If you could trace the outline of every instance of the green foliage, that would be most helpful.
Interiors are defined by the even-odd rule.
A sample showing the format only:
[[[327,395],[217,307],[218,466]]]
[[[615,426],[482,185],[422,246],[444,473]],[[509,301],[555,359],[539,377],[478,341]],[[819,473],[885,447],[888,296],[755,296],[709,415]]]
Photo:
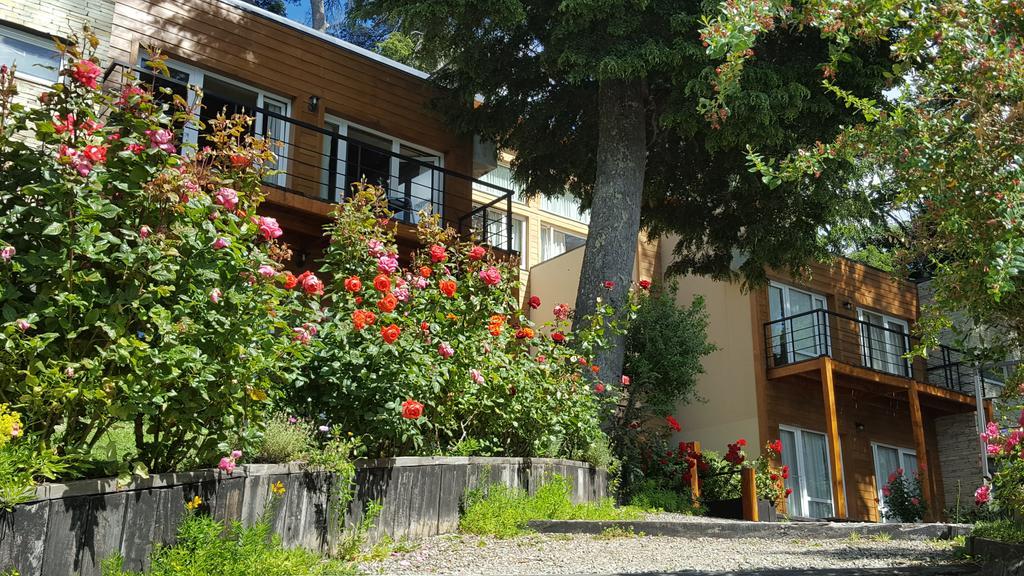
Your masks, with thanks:
[[[52,480],[66,472],[68,463],[66,459],[61,458],[51,449],[40,447],[30,438],[20,438],[0,446],[0,510],[10,510],[14,505],[34,499],[36,479]]]
[[[290,409],[360,435],[370,456],[425,454],[462,454],[584,458],[601,456],[594,447],[605,440],[599,424],[618,398],[618,383],[607,383],[604,393],[597,391],[587,359],[603,344],[611,330],[598,328],[569,332],[567,320],[544,328],[566,332],[566,344],[558,344],[529,321],[515,298],[519,269],[481,247],[458,241],[454,230],[439,228],[436,216],[420,215],[419,236],[424,249],[413,253],[408,269],[398,268],[394,226],[385,197],[378,188],[363,186],[339,209],[328,231],[334,239],[325,253],[322,270],[333,277],[328,292],[333,306],[323,324],[314,359],[305,366],[303,379],[290,391]],[[603,305],[592,321],[597,328],[612,309]]]
[[[279,534],[273,534],[268,516],[264,514],[253,526],[246,528],[234,521],[226,530],[222,523],[208,516],[188,511],[178,528],[176,543],[172,546],[159,548],[153,553],[151,567],[144,574],[148,576],[193,576],[219,574],[258,574],[266,576],[322,575],[327,576],[353,575],[358,573],[354,566],[341,561],[327,560],[315,553],[299,548],[286,549],[282,546]],[[102,561],[102,576],[140,576],[144,573],[123,572],[123,561],[118,555]]]
[[[468,491],[465,496],[463,513],[460,519],[460,529],[469,534],[490,535],[502,538],[509,538],[525,533],[528,522],[534,520],[634,520],[640,517],[642,510],[632,507],[617,508],[611,499],[574,505],[570,500],[571,484],[564,478],[556,474],[532,496],[503,484],[493,484]]]
[[[1024,544],[1024,523],[1014,521],[1007,519],[978,522],[973,528],[971,534],[978,537],[1002,542],[1011,543]]]
[[[1016,416],[1016,421],[1008,425],[1001,426],[993,422],[988,423],[982,439],[986,444],[986,453],[996,462],[991,486],[985,486],[976,493],[976,503],[1004,518],[1013,518],[1020,522],[1024,517],[1024,384],[1020,384],[1020,379],[1024,374],[1019,368],[1012,381],[1010,381],[999,399],[999,411],[1005,414]]]
[[[883,489],[885,508],[883,512],[885,519],[908,523],[916,522],[923,519],[927,509],[927,505],[922,496],[920,473],[916,473],[911,476],[906,475],[901,468],[889,476],[886,486]]]
[[[703,515],[705,511],[701,505],[694,505],[692,496],[689,489],[670,488],[664,486],[659,482],[652,479],[645,479],[634,490],[629,504],[634,507],[647,510],[661,510],[667,512],[680,513],[690,515]]]
[[[315,444],[314,436],[316,431],[312,423],[307,421],[298,419],[279,412],[268,418],[254,453],[253,461],[264,463],[285,463],[304,460]]]
[[[773,189],[747,165],[747,144],[767,155],[780,156],[830,140],[861,114],[820,89],[822,71],[817,64],[829,58],[831,47],[817,32],[793,26],[761,35],[745,44],[757,55],[748,61],[741,91],[733,92],[728,122],[705,118],[697,107],[728,85],[719,78],[717,56],[706,54],[699,32],[703,17],[716,9],[715,2],[680,2],[673,0],[584,2],[500,0],[461,2],[450,0],[356,0],[352,6],[361,17],[384,17],[402,23],[401,31],[422,33],[417,56],[425,61],[443,63],[431,77],[446,90],[436,105],[457,129],[495,142],[500,148],[517,152],[513,167],[516,180],[530,193],[554,195],[567,190],[590,206],[597,176],[598,125],[602,116],[597,100],[601,81],[620,79],[643,85],[645,124],[648,128],[642,211],[643,226],[656,238],[672,232],[681,236],[671,271],[707,273],[723,279],[735,275],[731,267],[738,252],[746,257],[739,270],[750,280],[764,280],[764,265],[796,271],[809,259],[828,256],[820,230],[871,211],[866,197],[845,185],[845,165],[830,161],[831,171],[796,182],[781,182]],[[887,71],[888,46],[868,39],[854,41],[841,54],[844,63],[833,83],[880,100]],[[750,2],[733,2],[729,5],[742,10]]]
[[[707,502],[732,499],[741,497],[741,490],[740,475],[736,470],[736,466],[723,458],[715,451],[703,451],[702,456],[707,465],[706,469],[702,469],[700,473],[701,481],[701,500]]]
[[[631,322],[627,333],[624,372],[631,383],[625,388],[626,400],[623,409],[619,412],[613,434],[616,455],[621,462],[621,496],[625,501],[630,498],[631,485],[644,477],[644,461],[659,460],[650,454],[663,454],[670,451],[668,437],[673,431],[663,425],[666,417],[674,413],[680,404],[688,404],[698,398],[696,391],[697,377],[703,373],[702,359],[717,348],[707,340],[708,318],[703,299],[698,295],[687,308],[676,305],[677,285],[672,283],[639,293],[636,317]]]
[[[181,98],[169,105],[129,78],[120,94],[98,90],[94,82],[102,70],[96,57],[66,46],[66,82],[52,86],[38,104],[28,108],[14,101],[14,76],[5,68],[0,77],[0,401],[21,412],[25,432],[44,451],[54,448],[75,466],[74,474],[94,473],[89,456],[111,428],[129,426],[135,441],[133,460],[119,463],[115,472],[122,477],[215,462],[241,436],[244,442],[258,426],[281,384],[289,382],[307,349],[295,335],[318,306],[316,295],[287,290],[280,285],[276,221],[252,217],[263,198],[261,183],[274,159],[265,142],[250,135],[251,118],[219,118],[210,123],[207,148],[184,155],[175,149],[173,129],[196,114]],[[91,52],[98,43],[88,36],[73,44]]]
[[[369,502],[362,518],[358,524],[345,532],[336,552],[339,558],[355,560],[359,558],[368,533],[372,529],[382,510],[382,504],[378,501],[374,500]]]

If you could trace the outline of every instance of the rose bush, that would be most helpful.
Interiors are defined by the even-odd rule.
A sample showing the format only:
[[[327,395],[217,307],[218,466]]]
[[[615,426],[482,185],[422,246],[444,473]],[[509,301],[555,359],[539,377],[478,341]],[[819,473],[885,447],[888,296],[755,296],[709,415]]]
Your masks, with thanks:
[[[976,504],[983,507],[1005,523],[1011,526],[1011,530],[1024,534],[1024,384],[1019,383],[1021,375],[1018,371],[1014,383],[1008,383],[1000,400],[1003,414],[1015,414],[1017,420],[1008,426],[1000,426],[994,422],[989,422],[981,437],[985,443],[988,456],[996,462],[991,485],[985,485],[978,489],[975,495]]]
[[[518,272],[513,264],[472,243],[460,241],[453,230],[439,227],[435,218],[424,215],[418,227],[422,249],[411,254],[407,267],[399,267],[394,225],[379,189],[359,184],[353,197],[337,209],[321,270],[332,277],[325,289],[331,301],[313,359],[290,397],[290,409],[302,415],[321,417],[344,429],[361,435],[370,455],[457,454],[527,456],[562,456],[594,460],[608,443],[600,423],[617,400],[620,383],[601,382],[588,361],[608,334],[599,330],[569,331],[568,311],[548,327],[531,325],[516,298]],[[612,312],[607,305],[600,305],[594,326]],[[544,335],[545,331],[561,334],[557,340]]]
[[[921,476],[919,472],[915,472],[912,477],[908,476],[901,467],[889,475],[886,483],[882,488],[884,503],[883,515],[885,519],[908,523],[922,521],[928,507],[922,496]]]
[[[76,465],[77,473],[91,473],[89,458],[109,430],[124,428],[134,440],[133,469],[140,472],[213,462],[237,440],[252,433],[280,385],[289,381],[316,330],[319,285],[308,276],[292,291],[279,263],[287,250],[276,240],[282,232],[274,219],[255,216],[262,197],[261,182],[274,158],[266,143],[251,135],[251,118],[217,118],[209,128],[206,148],[181,152],[173,128],[196,116],[181,98],[154,94],[130,78],[114,95],[98,86],[99,62],[89,54],[67,46],[64,82],[53,86],[30,108],[14,102],[14,70],[0,69],[0,401],[20,413],[23,442],[33,442],[42,452],[53,448]],[[71,45],[95,49],[94,38]],[[119,463],[122,476],[129,462]]]

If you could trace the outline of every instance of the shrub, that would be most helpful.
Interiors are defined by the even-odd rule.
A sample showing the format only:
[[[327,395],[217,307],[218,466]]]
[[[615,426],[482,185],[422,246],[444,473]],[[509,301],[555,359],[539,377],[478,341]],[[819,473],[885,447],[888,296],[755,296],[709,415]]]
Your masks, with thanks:
[[[332,238],[321,267],[332,276],[327,290],[332,302],[313,358],[291,396],[291,408],[307,417],[321,414],[334,425],[363,437],[371,456],[438,454],[586,457],[604,437],[599,424],[618,396],[615,385],[593,381],[589,360],[608,332],[588,329],[568,334],[568,319],[548,327],[566,336],[559,344],[528,321],[515,296],[519,269],[480,246],[458,241],[454,230],[440,228],[437,218],[421,213],[418,228],[420,243],[428,248],[412,253],[409,267],[399,267],[395,231],[385,194],[377,188],[357,184],[355,194],[336,210],[335,220],[328,230]],[[611,314],[610,306],[599,306],[593,326]]]
[[[643,510],[633,507],[616,508],[612,499],[606,498],[596,502],[573,504],[570,499],[571,485],[564,477],[555,474],[531,496],[522,491],[503,484],[492,484],[468,491],[464,497],[463,513],[460,519],[460,528],[463,532],[479,535],[489,535],[505,538],[517,536],[526,531],[527,522],[535,520],[634,520],[641,517]]]
[[[902,468],[889,475],[886,485],[882,489],[885,506],[883,513],[885,519],[910,523],[922,520],[927,509],[927,505],[922,496],[920,473],[916,473],[911,477],[907,476]]]
[[[304,343],[316,327],[306,323],[317,306],[316,290],[289,290],[279,262],[287,251],[276,239],[281,233],[274,220],[254,216],[263,197],[261,183],[274,159],[265,142],[250,135],[252,119],[238,116],[213,120],[204,149],[179,154],[173,129],[196,115],[183,100],[153,94],[130,78],[117,95],[98,88],[95,76],[102,70],[96,57],[73,46],[96,47],[94,37],[65,46],[65,57],[79,72],[64,71],[66,81],[45,92],[37,105],[30,108],[14,102],[14,75],[5,65],[0,73],[0,397],[21,413],[26,434],[45,451],[54,446],[62,456],[72,456],[78,473],[90,473],[88,455],[110,428],[127,422],[137,448],[134,465],[123,463],[121,475],[213,462],[241,436],[251,436],[279,386],[288,381],[305,355]]]
[[[1004,542],[1011,543],[1024,544],[1024,525],[1009,519],[995,520],[978,522],[973,528],[971,534],[978,537]]]
[[[664,419],[671,416],[679,404],[687,404],[696,399],[697,376],[704,372],[700,360],[717,348],[706,340],[708,320],[702,297],[697,296],[688,308],[676,305],[677,288],[675,283],[639,290],[636,316],[631,322],[627,333],[624,371],[630,384],[625,388],[626,397],[623,408],[618,414],[612,436],[616,455],[621,462],[620,498],[628,501],[635,482],[643,480],[645,463],[661,460],[658,456],[672,450],[669,439],[677,426],[665,427]]]
[[[1007,383],[999,400],[1001,413],[1012,414],[1018,420],[1008,426],[1000,427],[996,422],[988,422],[985,432],[981,436],[986,445],[987,455],[995,460],[995,470],[991,484],[980,487],[975,495],[976,505],[987,509],[989,515],[1002,518],[994,524],[1012,532],[1024,533],[1024,383],[1021,383],[1024,372],[1019,367],[1012,380]]]
[[[284,413],[276,413],[267,420],[265,427],[257,444],[254,461],[264,463],[286,463],[305,459],[314,445],[314,438],[315,430],[312,423],[288,415]]]
[[[689,489],[677,487],[668,488],[663,486],[657,481],[650,479],[646,479],[635,487],[630,503],[631,506],[648,510],[661,510],[667,512],[679,513],[691,515],[701,515],[705,512],[701,505],[694,505],[692,495]]]

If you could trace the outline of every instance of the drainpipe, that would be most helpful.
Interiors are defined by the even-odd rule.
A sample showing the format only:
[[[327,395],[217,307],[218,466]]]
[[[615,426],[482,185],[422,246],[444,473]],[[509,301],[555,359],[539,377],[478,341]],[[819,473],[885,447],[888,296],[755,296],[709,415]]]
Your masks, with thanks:
[[[986,483],[990,480],[990,473],[988,465],[987,448],[986,443],[981,439],[981,435],[985,432],[987,424],[984,406],[983,381],[981,376],[982,372],[982,364],[978,361],[975,365],[974,385],[974,389],[976,404],[976,422],[978,430],[977,440],[980,446],[981,462],[981,467],[983,482]]]

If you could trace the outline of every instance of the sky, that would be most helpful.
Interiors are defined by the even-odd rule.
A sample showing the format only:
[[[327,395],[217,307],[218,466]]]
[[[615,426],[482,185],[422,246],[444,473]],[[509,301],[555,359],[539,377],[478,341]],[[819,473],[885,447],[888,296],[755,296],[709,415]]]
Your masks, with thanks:
[[[308,0],[299,0],[295,3],[286,1],[286,16],[291,19],[303,24],[307,25],[311,24],[310,7]]]

